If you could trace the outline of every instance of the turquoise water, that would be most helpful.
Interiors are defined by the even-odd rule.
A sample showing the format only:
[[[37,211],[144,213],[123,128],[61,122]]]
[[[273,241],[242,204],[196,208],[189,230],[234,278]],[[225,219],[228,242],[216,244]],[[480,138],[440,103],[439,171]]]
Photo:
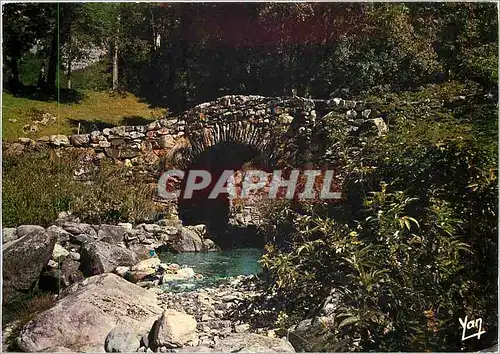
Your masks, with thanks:
[[[161,261],[167,263],[176,263],[182,266],[193,268],[195,272],[203,275],[203,279],[198,280],[194,279],[186,281],[177,281],[161,286],[165,291],[189,291],[208,286],[215,285],[230,277],[234,277],[240,275],[250,275],[259,273],[262,270],[258,261],[265,252],[261,249],[236,249],[230,250],[215,252],[196,253],[190,252],[176,254],[168,253],[159,254]]]

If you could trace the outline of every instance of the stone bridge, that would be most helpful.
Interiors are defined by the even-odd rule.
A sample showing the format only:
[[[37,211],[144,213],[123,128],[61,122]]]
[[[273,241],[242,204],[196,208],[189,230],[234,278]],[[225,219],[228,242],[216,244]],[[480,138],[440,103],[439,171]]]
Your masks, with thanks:
[[[200,104],[175,117],[162,119],[145,126],[120,126],[68,137],[60,135],[42,138],[37,142],[21,137],[21,143],[30,144],[42,143],[57,147],[73,147],[90,148],[99,154],[131,164],[152,155],[162,156],[169,168],[176,167],[186,170],[203,169],[212,172],[214,184],[223,170],[239,170],[245,164],[250,162],[262,169],[271,169],[289,166],[298,168],[307,167],[315,157],[325,155],[324,137],[329,126],[321,121],[333,114],[341,126],[347,122],[346,132],[355,136],[357,131],[367,123],[382,135],[387,128],[375,106],[367,103],[340,99],[320,100],[298,97],[273,97],[231,95],[222,97],[214,101]],[[179,200],[179,214],[186,224],[228,225],[229,205],[227,196],[214,200],[208,200],[202,196],[191,200]],[[215,232],[224,232],[220,228]]]

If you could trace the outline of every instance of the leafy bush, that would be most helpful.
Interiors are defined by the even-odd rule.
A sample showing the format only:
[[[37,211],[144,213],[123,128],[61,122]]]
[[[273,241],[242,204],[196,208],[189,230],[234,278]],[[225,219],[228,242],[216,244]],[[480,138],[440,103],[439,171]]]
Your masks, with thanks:
[[[352,142],[338,135],[342,129],[331,129],[330,145],[335,147],[333,157],[342,161],[344,179],[344,204],[290,205],[285,217],[272,211],[268,213],[266,228],[284,232],[285,246],[268,245],[262,263],[281,312],[277,322],[284,330],[304,319],[316,317],[328,302],[333,304],[321,329],[305,341],[303,349],[311,351],[441,351],[476,350],[492,345],[497,329],[497,229],[497,139],[490,139],[497,134],[491,129],[498,110],[487,103],[478,105],[467,102],[464,107],[448,108],[431,102],[417,105],[402,103],[401,97],[390,97],[399,109],[381,106],[391,130],[385,138],[364,138],[358,154],[352,157],[345,152]],[[481,342],[461,342],[458,318],[483,318],[487,333],[481,337]],[[419,100],[411,94],[409,102]]]

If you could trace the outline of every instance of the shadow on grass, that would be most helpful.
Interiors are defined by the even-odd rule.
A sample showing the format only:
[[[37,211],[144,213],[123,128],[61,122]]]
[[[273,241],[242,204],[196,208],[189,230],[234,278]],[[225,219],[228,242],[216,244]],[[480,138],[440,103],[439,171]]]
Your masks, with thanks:
[[[61,103],[78,103],[86,97],[83,93],[73,89],[60,89],[59,93],[55,90],[42,89],[38,87],[34,86],[29,86],[23,85],[15,88],[10,88],[6,87],[5,91],[10,93],[15,97],[47,102],[54,101],[58,101]]]
[[[123,117],[119,125],[136,126],[146,125],[148,124],[156,120],[152,118],[147,118],[140,116],[129,116],[127,117]]]
[[[72,132],[75,134],[79,133],[80,134],[85,134],[90,133],[97,130],[101,131],[106,128],[112,128],[118,125],[98,120],[93,121],[81,119],[69,119],[68,121],[72,128]],[[79,131],[77,130],[80,126]]]
[[[71,119],[67,120],[72,128],[72,133],[77,134],[77,133],[84,134],[90,133],[93,131],[101,131],[106,128],[112,128],[118,126],[139,126],[146,125],[156,120],[151,118],[146,118],[139,116],[129,116],[127,117],[123,117],[121,121],[117,124],[107,122],[100,120]]]

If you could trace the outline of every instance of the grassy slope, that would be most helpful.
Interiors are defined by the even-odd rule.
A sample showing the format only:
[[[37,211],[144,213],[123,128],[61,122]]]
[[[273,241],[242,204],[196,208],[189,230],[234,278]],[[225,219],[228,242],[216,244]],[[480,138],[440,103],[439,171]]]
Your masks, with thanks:
[[[144,124],[152,120],[161,118],[166,111],[162,109],[150,109],[146,103],[140,102],[138,98],[131,94],[121,95],[114,95],[104,92],[81,91],[84,97],[77,103],[63,103],[59,104],[55,101],[41,101],[18,97],[6,92],[2,93],[3,104],[2,109],[2,139],[12,140],[22,137],[38,138],[45,135],[56,134],[71,134],[76,133],[79,122],[83,123],[80,132],[84,131],[88,133],[92,124],[101,127],[105,125],[133,125]],[[23,126],[37,120],[40,113],[46,112],[58,117],[57,121],[47,126],[39,125],[39,130],[35,133],[28,133],[23,131]],[[16,119],[18,122],[10,122],[9,119]]]

